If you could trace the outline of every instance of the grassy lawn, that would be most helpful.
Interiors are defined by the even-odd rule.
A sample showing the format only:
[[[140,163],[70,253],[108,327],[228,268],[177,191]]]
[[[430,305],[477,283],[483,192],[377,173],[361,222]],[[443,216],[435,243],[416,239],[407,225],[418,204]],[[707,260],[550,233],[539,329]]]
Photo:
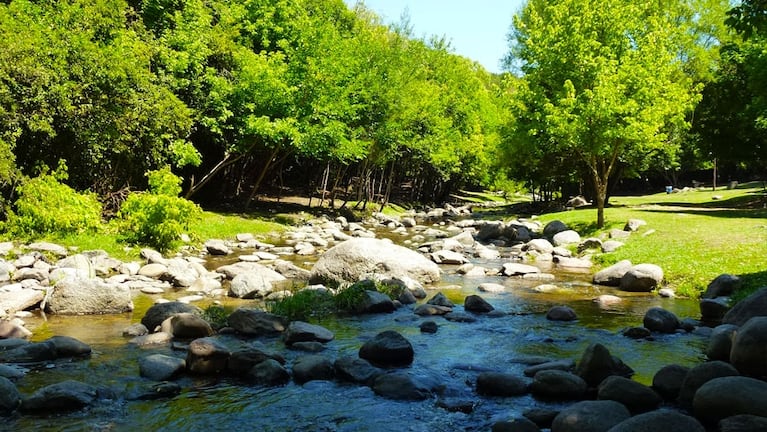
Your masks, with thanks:
[[[605,209],[606,227],[600,230],[595,227],[596,209],[587,208],[548,214],[539,217],[544,223],[558,218],[584,236],[604,237],[613,228],[621,229],[629,218],[643,219],[647,224],[625,241],[626,245],[613,253],[597,256],[595,260],[605,266],[627,258],[635,263],[652,263],[663,267],[668,286],[677,290],[680,294],[695,297],[701,293],[712,279],[725,272],[742,277],[747,292],[767,284],[767,209],[763,207],[767,199],[761,184],[751,184],[732,190],[700,190],[671,194],[664,193],[637,197],[613,197],[610,201],[611,206]]]

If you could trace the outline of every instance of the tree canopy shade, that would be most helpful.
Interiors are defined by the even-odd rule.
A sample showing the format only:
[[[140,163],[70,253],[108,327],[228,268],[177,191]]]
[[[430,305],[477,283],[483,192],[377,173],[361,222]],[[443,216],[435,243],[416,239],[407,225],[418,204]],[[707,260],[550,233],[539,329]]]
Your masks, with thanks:
[[[509,64],[519,64],[525,82],[519,89],[520,102],[516,110],[518,134],[527,138],[521,142],[550,155],[575,159],[580,163],[593,185],[597,209],[597,225],[604,226],[604,207],[611,176],[622,166],[639,168],[648,163],[653,155],[675,153],[675,146],[669,138],[669,131],[686,127],[686,116],[697,100],[697,89],[683,72],[680,55],[685,28],[678,24],[682,5],[677,2],[639,2],[627,0],[561,0],[556,2],[530,0],[520,14],[515,17],[510,35],[511,51],[507,60]]]

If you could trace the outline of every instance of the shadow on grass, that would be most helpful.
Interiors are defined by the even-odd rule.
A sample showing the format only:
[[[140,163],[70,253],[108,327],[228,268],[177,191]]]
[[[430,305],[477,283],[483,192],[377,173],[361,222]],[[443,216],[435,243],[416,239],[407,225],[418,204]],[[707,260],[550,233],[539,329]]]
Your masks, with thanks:
[[[638,210],[649,212],[672,213],[685,213],[717,217],[738,218],[767,218],[767,194],[761,191],[756,191],[743,195],[737,196],[724,200],[711,201],[700,203],[678,202],[656,202],[651,204],[661,208],[641,208]],[[665,210],[661,207],[669,207]]]
[[[305,219],[309,219],[323,215],[336,216],[344,216],[351,221],[357,221],[358,218],[350,208],[330,208],[326,206],[318,207],[319,199],[313,199],[314,205],[310,206],[300,203],[284,201],[270,201],[264,200],[251,202],[250,208],[246,209],[233,205],[224,205],[220,206],[206,207],[205,210],[213,211],[226,216],[236,216],[245,219],[259,219],[283,224],[296,225],[303,223]],[[373,206],[369,203],[368,209],[375,207],[377,210],[377,205]],[[301,215],[309,215],[305,217]]]
[[[742,287],[734,293],[733,298],[735,302],[739,301],[761,288],[767,287],[767,270],[758,272],[738,275],[742,281]]]

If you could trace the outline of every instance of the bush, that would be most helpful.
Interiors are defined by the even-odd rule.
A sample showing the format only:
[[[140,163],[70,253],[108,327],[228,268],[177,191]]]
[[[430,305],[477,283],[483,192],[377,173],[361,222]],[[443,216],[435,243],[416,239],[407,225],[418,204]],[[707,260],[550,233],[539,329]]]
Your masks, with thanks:
[[[201,216],[201,210],[195,203],[177,196],[181,190],[180,185],[181,179],[170,172],[170,168],[166,167],[160,170],[147,173],[150,188],[149,192],[137,192],[131,193],[123,204],[118,214],[118,228],[124,241],[143,244],[153,247],[162,252],[169,250],[175,246],[191,221]]]
[[[90,192],[78,192],[61,182],[67,178],[66,165],[61,161],[58,168],[54,173],[44,173],[23,183],[17,190],[19,196],[14,205],[15,209],[8,212],[8,216],[4,229],[13,235],[24,236],[33,236],[52,233],[61,234],[81,233],[87,231],[95,231],[101,223],[101,206],[95,194]]]

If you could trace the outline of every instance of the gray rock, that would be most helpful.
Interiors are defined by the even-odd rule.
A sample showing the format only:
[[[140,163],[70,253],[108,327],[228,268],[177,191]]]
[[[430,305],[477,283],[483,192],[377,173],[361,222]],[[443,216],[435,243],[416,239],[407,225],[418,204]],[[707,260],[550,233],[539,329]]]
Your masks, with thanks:
[[[282,365],[287,361],[278,353],[270,351],[264,346],[256,344],[244,348],[231,353],[227,365],[227,369],[231,372],[237,375],[244,375],[249,373],[253,367],[267,360],[273,360]]]
[[[393,312],[396,308],[394,302],[385,294],[377,291],[369,290],[365,290],[360,298],[358,303],[354,306],[350,312],[361,314],[386,313]]]
[[[677,316],[671,312],[659,307],[653,307],[646,312],[643,319],[643,323],[644,327],[653,332],[669,333],[673,333],[676,329],[680,327],[680,322]]]
[[[478,286],[478,290],[482,292],[496,293],[505,292],[505,286],[500,284],[495,283],[491,283],[487,282],[489,283],[483,283]]]
[[[251,270],[237,275],[233,279],[230,284],[229,295],[232,297],[248,299],[251,298],[263,298],[273,291],[274,284],[287,280],[284,276],[266,267],[256,263],[252,263]]]
[[[567,306],[552,306],[548,311],[546,315],[546,319],[553,321],[572,321],[577,320],[577,315],[575,311],[571,308]]]
[[[600,383],[597,396],[599,400],[612,400],[622,404],[634,413],[646,412],[654,409],[658,407],[663,399],[654,391],[650,388],[638,382],[619,376],[610,376]]]
[[[545,225],[543,231],[543,235],[548,238],[553,238],[557,234],[569,230],[569,227],[563,222],[559,220],[553,220]]]
[[[481,372],[478,376],[476,386],[477,393],[487,396],[499,396],[503,397],[523,395],[527,392],[527,382],[522,378],[512,374],[497,372]]]
[[[468,262],[468,259],[461,253],[448,250],[441,250],[430,254],[431,260],[438,264],[451,265],[458,265],[463,264]]]
[[[491,428],[491,432],[540,432],[539,427],[535,423],[523,417],[521,418],[516,418],[509,420],[499,421],[494,423]]]
[[[518,276],[530,274],[534,274],[541,273],[539,268],[531,265],[516,263],[503,263],[502,274],[506,276]]]
[[[640,339],[647,338],[651,336],[651,331],[645,327],[631,327],[622,331],[622,335],[629,338],[634,339]]]
[[[733,376],[712,379],[704,384],[696,391],[693,402],[693,409],[696,417],[707,423],[715,423],[727,417],[746,414],[761,416],[767,416],[767,382],[747,377]]]
[[[315,341],[325,343],[332,341],[335,338],[333,332],[319,325],[315,325],[300,321],[292,321],[289,325],[285,334],[285,344],[290,345],[299,342]]]
[[[477,321],[476,317],[466,313],[458,312],[450,312],[444,315],[444,317],[447,320],[453,322],[472,323]]]
[[[405,337],[393,330],[388,330],[378,334],[372,339],[364,343],[359,352],[359,357],[366,360],[377,366],[386,367],[394,367],[407,366],[413,362],[414,352],[412,345]]]
[[[2,377],[13,381],[18,380],[24,377],[29,370],[23,367],[15,365],[0,364],[0,377]]]
[[[247,373],[247,378],[256,385],[267,386],[278,386],[286,384],[290,379],[289,373],[284,367],[284,366],[274,359],[267,359],[253,366]]]
[[[683,408],[691,408],[693,403],[693,397],[701,386],[710,381],[716,378],[740,375],[734,367],[727,363],[720,361],[712,361],[700,364],[690,369],[682,383],[677,401]]]
[[[156,381],[165,381],[173,378],[182,372],[186,366],[185,360],[183,359],[162,354],[152,354],[139,359],[139,371],[141,376]]]
[[[257,336],[278,334],[284,332],[288,325],[287,320],[283,317],[266,312],[258,309],[246,308],[241,307],[232,312],[228,318],[228,324],[237,331],[244,334]]]
[[[631,369],[611,355],[608,349],[601,344],[597,343],[593,343],[587,347],[576,367],[576,374],[585,380],[589,386],[594,387],[598,386],[604,379],[611,375],[628,376],[634,373]]]
[[[603,246],[603,242],[599,238],[591,237],[586,239],[585,239],[580,242],[577,247],[578,253],[582,253],[588,250],[592,249],[596,249],[601,250]]]
[[[87,279],[96,277],[95,269],[88,257],[82,254],[76,254],[60,260],[55,264],[60,268],[65,268],[74,269],[76,274],[83,279]]]
[[[454,304],[441,292],[435,294],[432,298],[427,301],[427,304],[432,305],[440,306],[449,308],[453,308]]]
[[[592,267],[592,262],[587,259],[577,258],[558,256],[554,256],[553,261],[559,268],[572,269],[587,269]]]
[[[726,362],[730,362],[730,356],[733,338],[735,333],[739,327],[732,324],[721,324],[712,330],[706,350],[706,354],[709,360],[718,360]]]
[[[690,369],[681,365],[672,364],[663,367],[653,376],[652,387],[661,397],[668,401],[672,401],[677,400],[683,383]]]
[[[309,381],[318,380],[332,380],[335,376],[335,371],[332,362],[324,356],[316,355],[307,355],[297,359],[293,365],[292,369],[294,381],[299,384],[303,384]]]
[[[22,401],[22,397],[19,391],[14,384],[10,380],[3,376],[0,376],[0,415],[8,415],[18,409],[21,405]]]
[[[419,326],[420,331],[423,333],[427,333],[432,334],[437,333],[438,329],[438,326],[436,322],[432,321],[423,321]]]
[[[311,272],[305,269],[299,267],[292,263],[288,261],[280,260],[276,260],[272,265],[275,271],[280,274],[286,278],[293,280],[300,281],[309,281],[311,276]]]
[[[198,308],[185,303],[177,302],[168,302],[164,303],[159,303],[150,307],[140,321],[150,332],[156,329],[168,318],[179,313],[187,313],[200,314],[203,312]]]
[[[469,312],[480,313],[487,313],[493,311],[495,308],[489,303],[481,297],[477,295],[468,295],[464,300],[464,309]]]
[[[440,280],[440,271],[438,266],[419,253],[383,240],[363,238],[358,238],[343,242],[333,247],[323,254],[312,269],[312,276],[310,280],[314,283],[320,283],[326,281],[349,282],[354,283],[369,274],[377,273],[395,277],[408,277],[423,283],[432,283]]]
[[[767,316],[767,287],[762,287],[735,305],[727,312],[722,320],[722,324],[734,324],[740,326],[744,325],[750,318],[757,316]]]
[[[614,252],[625,245],[623,242],[615,240],[608,240],[603,243],[601,249],[602,253],[610,253]]]
[[[535,376],[539,372],[547,370],[551,370],[570,371],[574,370],[575,366],[575,361],[571,359],[565,359],[561,360],[557,360],[547,361],[534,365],[525,368],[523,372],[525,376]]]
[[[432,394],[430,387],[409,374],[404,372],[394,372],[380,375],[374,379],[372,388],[377,395],[394,400],[402,400],[415,401],[428,399]]]
[[[138,270],[137,275],[143,276],[155,279],[159,279],[167,273],[168,269],[165,264],[155,263],[150,263],[143,266]]]
[[[718,430],[721,432],[758,432],[767,430],[767,417],[752,415],[735,415],[721,420],[718,425]]]
[[[718,297],[716,298],[707,298],[701,299],[699,304],[701,313],[701,321],[708,323],[720,323],[729,309],[729,299],[726,297]]]
[[[11,338],[29,338],[33,333],[27,329],[21,324],[17,322],[13,321],[0,320],[0,338],[4,339]]]
[[[555,246],[564,246],[572,244],[576,244],[581,242],[581,237],[576,231],[572,230],[566,230],[557,233],[552,237],[552,241]]]
[[[648,224],[643,220],[639,219],[629,219],[624,227],[624,231],[632,232],[636,232],[641,226],[644,226]]]
[[[532,251],[537,252],[543,254],[548,254],[553,253],[554,247],[548,240],[540,238],[541,239],[534,239],[529,241],[525,246],[527,251]]]
[[[636,292],[650,292],[661,285],[664,275],[663,271],[659,266],[652,264],[639,264],[634,266],[622,276],[619,287],[622,291]]]
[[[21,409],[27,411],[40,411],[49,412],[53,411],[76,410],[93,404],[98,399],[98,391],[96,387],[78,381],[70,380],[50,385],[42,388],[36,391],[22,402]]]
[[[543,370],[535,374],[532,384],[530,386],[531,393],[537,397],[549,399],[568,400],[578,400],[584,397],[586,393],[588,385],[582,378],[569,372],[561,370]]]
[[[212,255],[227,255],[232,253],[232,251],[223,240],[212,239],[205,242],[204,246],[208,252]]]
[[[56,284],[46,303],[46,310],[51,313],[72,315],[87,314],[115,314],[127,312],[133,310],[132,296],[128,285],[106,283],[100,279],[88,279],[66,278]]]
[[[712,299],[718,297],[731,295],[742,286],[742,280],[737,276],[729,274],[721,274],[714,279],[707,287],[706,291],[701,296],[702,299]]]
[[[197,374],[211,374],[218,373],[227,369],[227,363],[231,353],[225,346],[215,339],[208,337],[193,340],[190,344],[187,352],[186,363],[187,369],[191,372]]]
[[[664,430],[666,431],[705,432],[705,428],[694,418],[675,411],[667,410],[658,410],[637,415],[618,424],[609,429],[608,432],[655,432]]]
[[[81,357],[89,356],[91,354],[92,350],[90,346],[77,339],[67,336],[52,336],[43,343],[48,343],[52,345],[57,359],[58,358]]]
[[[132,338],[129,343],[142,347],[156,345],[164,345],[169,344],[172,340],[172,335],[161,331],[157,331],[159,332],[139,336]]]
[[[28,245],[28,249],[35,251],[42,252],[47,252],[56,255],[60,257],[65,257],[68,253],[66,248],[60,245],[48,242],[35,242]]]
[[[187,339],[192,339],[205,337],[213,335],[214,332],[210,324],[198,315],[193,313],[178,313],[165,320],[161,325],[161,331],[171,334],[174,338]]]
[[[761,378],[767,376],[767,317],[753,317],[735,332],[729,359],[730,363],[742,374]]]
[[[30,343],[18,346],[4,351],[0,351],[0,361],[7,363],[37,363],[49,361],[56,359],[56,349],[52,342],[41,342],[39,343]]]
[[[366,360],[352,356],[345,356],[337,359],[334,363],[334,368],[337,376],[344,381],[366,385],[371,385],[377,377],[383,374],[383,370],[375,367]]]
[[[452,312],[452,308],[443,306],[432,305],[428,304],[423,304],[416,307],[414,311],[415,315],[424,316],[445,315]]]
[[[576,403],[565,408],[555,417],[552,425],[551,432],[604,432],[608,430],[612,427],[628,419],[630,414],[626,407],[619,403],[614,401],[603,400],[601,401],[584,401]]]
[[[619,287],[622,277],[634,266],[629,260],[623,260],[596,273],[593,278],[593,282],[594,284]]]

